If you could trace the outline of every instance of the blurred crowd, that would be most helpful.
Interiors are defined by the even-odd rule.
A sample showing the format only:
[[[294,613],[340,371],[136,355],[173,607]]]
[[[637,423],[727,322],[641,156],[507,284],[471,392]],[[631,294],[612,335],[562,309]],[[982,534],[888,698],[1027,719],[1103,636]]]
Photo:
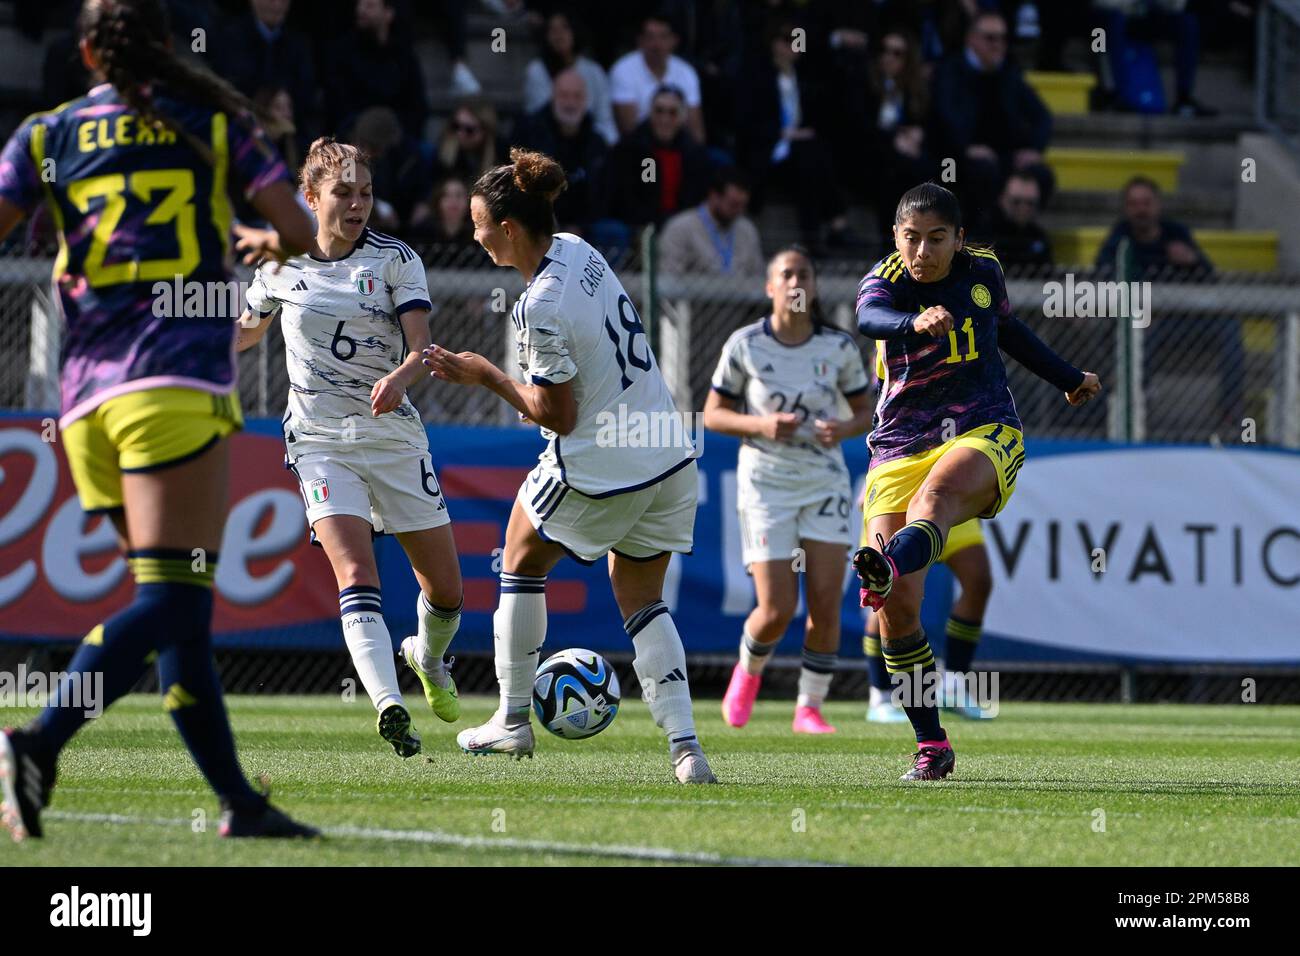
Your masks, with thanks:
[[[879,249],[902,191],[955,163],[969,238],[993,242],[1007,265],[1051,263],[1051,244],[1037,219],[1053,197],[1054,179],[1042,157],[1052,138],[1052,116],[1024,77],[1024,68],[1061,69],[1066,42],[1106,29],[1109,49],[1097,62],[1096,109],[1152,111],[1148,77],[1133,49],[1169,43],[1176,66],[1176,88],[1157,102],[1161,110],[1194,118],[1213,113],[1196,97],[1196,68],[1202,37],[1251,45],[1253,3],[1198,0],[654,0],[225,0],[169,0],[178,49],[192,49],[196,28],[207,38],[197,56],[283,125],[278,145],[293,166],[313,138],[326,132],[362,146],[374,157],[375,227],[413,241],[463,249],[465,262],[477,262],[467,198],[476,179],[517,145],[543,150],[560,160],[570,181],[556,208],[561,228],[582,234],[612,257],[633,246],[645,225],[659,226],[664,267],[679,272],[758,273],[764,257],[755,218],[768,202],[789,203],[799,239],[821,255],[861,256]],[[516,95],[488,97],[466,54],[477,13],[536,37]],[[89,85],[70,32],[46,48],[42,109],[82,94]],[[16,25],[35,37],[73,21],[76,3],[19,4]],[[434,37],[446,52],[446,99],[431,102],[428,65],[416,53],[415,37]],[[1154,184],[1138,183],[1132,190],[1160,215]],[[850,206],[873,209],[876,221],[850,218]]]

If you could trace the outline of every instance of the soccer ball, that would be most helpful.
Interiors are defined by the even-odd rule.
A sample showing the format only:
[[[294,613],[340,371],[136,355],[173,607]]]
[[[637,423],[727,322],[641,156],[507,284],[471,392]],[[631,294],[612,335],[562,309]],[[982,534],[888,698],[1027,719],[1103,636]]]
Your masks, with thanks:
[[[568,649],[551,656],[539,667],[534,681],[533,694],[533,709],[544,727],[555,735],[571,740],[591,737],[610,726],[617,712],[620,700],[620,686],[616,673],[598,653],[584,649]]]

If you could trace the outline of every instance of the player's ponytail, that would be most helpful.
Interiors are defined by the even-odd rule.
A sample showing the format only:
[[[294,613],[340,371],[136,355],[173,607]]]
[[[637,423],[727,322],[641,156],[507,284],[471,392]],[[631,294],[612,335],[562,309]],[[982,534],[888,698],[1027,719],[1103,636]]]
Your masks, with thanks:
[[[355,178],[357,166],[363,166],[373,173],[370,156],[367,152],[354,145],[340,142],[333,137],[325,136],[318,138],[310,145],[303,164],[299,171],[299,185],[302,192],[319,196],[324,182],[331,177],[345,178],[349,174]]]
[[[513,147],[510,152],[511,163],[492,168],[475,183],[470,195],[482,198],[493,221],[500,222],[511,218],[521,224],[528,233],[534,236],[549,235],[557,230],[553,201],[568,186],[562,167],[552,158],[542,153]]]
[[[188,142],[209,164],[215,160],[207,143],[190,133],[158,106],[155,96],[157,86],[185,100],[228,114],[254,116],[272,137],[284,132],[274,120],[259,114],[251,101],[223,79],[178,57],[168,46],[170,31],[166,10],[160,0],[84,0],[78,19],[79,32],[97,54],[107,81],[112,84],[128,107],[146,123],[160,123]]]

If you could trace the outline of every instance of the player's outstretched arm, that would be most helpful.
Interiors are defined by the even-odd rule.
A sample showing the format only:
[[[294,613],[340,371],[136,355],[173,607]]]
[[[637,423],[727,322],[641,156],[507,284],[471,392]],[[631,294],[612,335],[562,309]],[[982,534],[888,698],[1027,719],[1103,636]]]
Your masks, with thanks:
[[[236,323],[236,352],[243,352],[259,343],[265,335],[278,314],[278,309],[266,316],[255,314],[252,310],[246,309]]]
[[[499,395],[526,418],[561,435],[568,435],[576,426],[577,406],[571,385],[568,381],[545,385],[526,384],[516,381],[483,356],[472,352],[454,353],[435,345],[423,350],[423,362],[435,378],[457,384],[480,385]]]
[[[1082,405],[1100,392],[1100,383],[1097,375],[1077,369],[1058,355],[1014,315],[1002,318],[998,327],[998,339],[1000,348],[1045,381],[1064,392],[1070,405]]]

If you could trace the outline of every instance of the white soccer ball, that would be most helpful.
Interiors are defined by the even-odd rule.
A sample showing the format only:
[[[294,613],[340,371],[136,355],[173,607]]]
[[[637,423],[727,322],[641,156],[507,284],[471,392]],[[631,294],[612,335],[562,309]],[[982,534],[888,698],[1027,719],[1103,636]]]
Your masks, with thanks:
[[[603,657],[593,651],[576,648],[562,651],[549,657],[539,668],[534,681],[533,706],[538,719],[547,730],[565,739],[583,739],[599,733],[611,724],[618,710],[620,699],[620,685],[616,674]]]

